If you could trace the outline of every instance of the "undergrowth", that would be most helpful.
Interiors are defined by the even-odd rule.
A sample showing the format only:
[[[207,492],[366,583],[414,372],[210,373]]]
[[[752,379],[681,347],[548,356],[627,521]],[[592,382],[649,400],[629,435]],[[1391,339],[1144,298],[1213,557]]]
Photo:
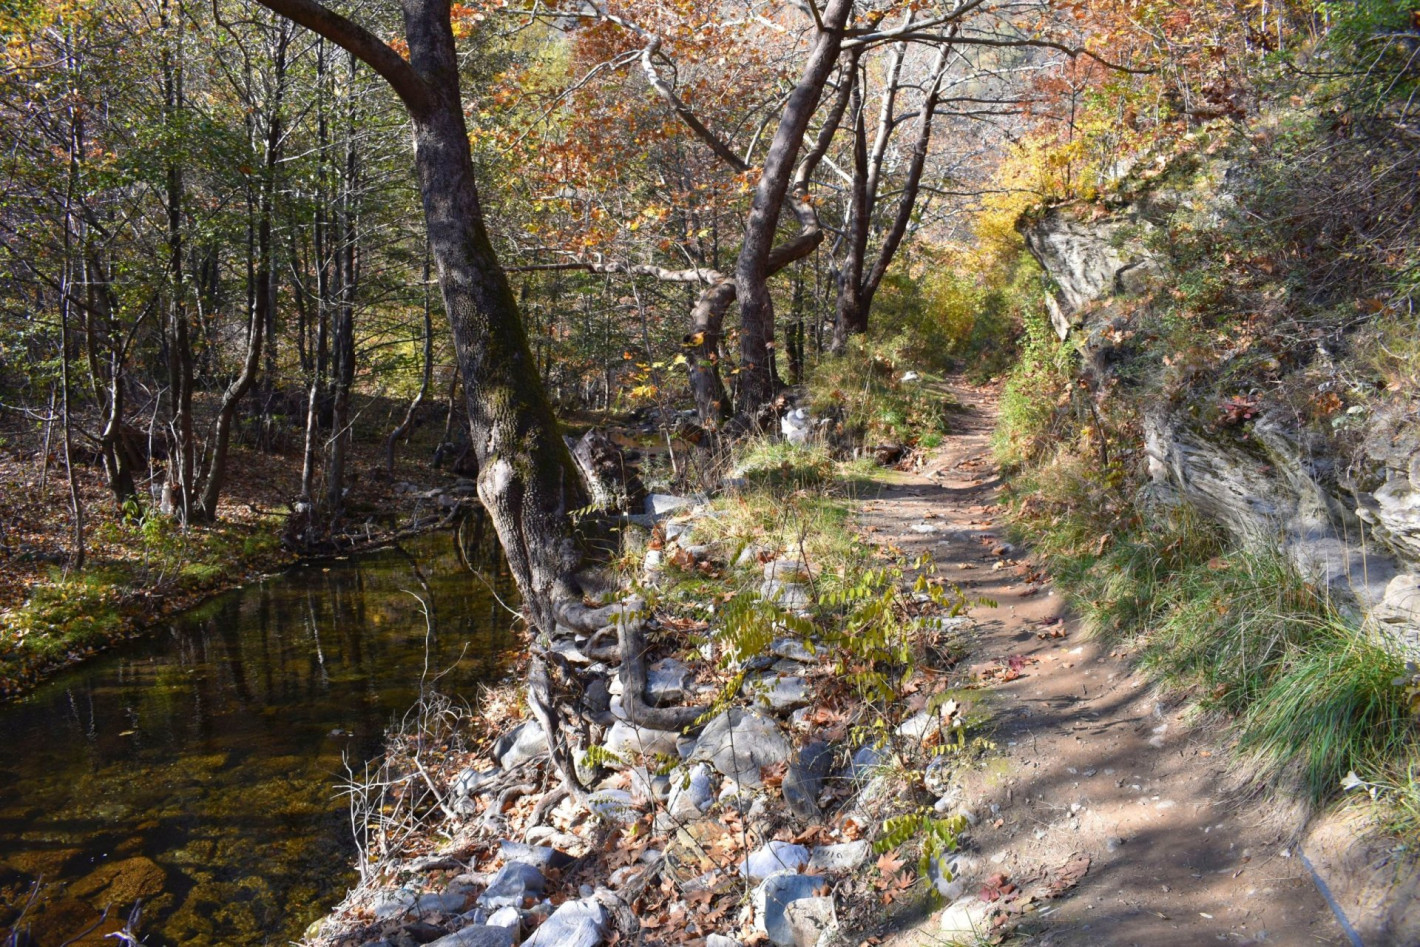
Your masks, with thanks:
[[[1263,782],[1294,788],[1315,804],[1335,796],[1351,770],[1379,778],[1415,751],[1415,723],[1399,681],[1405,666],[1276,550],[1240,548],[1184,506],[1136,504],[1109,493],[1121,484],[1099,479],[1093,465],[1063,453],[1015,481],[1011,503],[1013,530],[1045,559],[1070,601],[1097,636],[1134,650],[1141,665],[1174,690],[1189,694],[1203,713],[1236,729],[1237,747]]]
[[[94,564],[79,573],[53,569],[47,581],[34,585],[26,601],[0,614],[0,694],[12,692],[32,681],[43,670],[88,656],[158,617],[159,609],[169,611],[189,606],[204,594],[252,568],[268,568],[285,560],[274,529],[265,524],[220,523],[210,527],[183,530],[170,518],[151,511],[101,525],[103,541],[123,545],[135,554],[130,560]]]
[[[940,388],[941,377],[910,356],[906,336],[897,335],[881,341],[871,338],[852,338],[844,354],[826,358],[817,365],[808,382],[808,401],[813,415],[834,420],[834,435],[841,443],[862,444],[896,443],[909,446],[936,447],[950,430],[951,396]]]
[[[922,745],[903,746],[896,727],[923,708],[938,714],[954,694],[943,671],[961,658],[963,645],[953,618],[968,604],[959,589],[937,577],[927,560],[911,562],[863,543],[851,526],[852,507],[859,491],[871,487],[874,469],[862,462],[833,463],[824,448],[798,448],[781,443],[751,442],[737,448],[734,467],[746,484],[712,502],[713,512],[694,519],[692,547],[716,549],[725,566],[671,553],[664,586],[649,592],[660,607],[704,628],[700,645],[715,656],[717,689],[702,721],[730,709],[754,686],[774,642],[789,637],[822,657],[834,672],[818,686],[813,707],[849,747],[873,746],[886,754],[959,753],[961,766],[969,762],[964,727],[935,734]],[[885,795],[877,851],[907,850],[923,864],[953,849],[963,826],[960,818],[939,818],[930,811],[919,771],[908,783]],[[807,591],[808,602],[784,603],[767,579],[766,562],[778,582],[790,582]],[[912,772],[911,767],[898,767],[890,781]]]

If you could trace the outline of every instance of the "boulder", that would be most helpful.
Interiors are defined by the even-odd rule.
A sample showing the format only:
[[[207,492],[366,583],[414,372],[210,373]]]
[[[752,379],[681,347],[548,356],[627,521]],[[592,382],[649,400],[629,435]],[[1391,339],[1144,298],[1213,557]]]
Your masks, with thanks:
[[[537,721],[527,721],[503,735],[494,743],[493,756],[505,770],[514,768],[526,762],[545,756],[548,752],[546,737]]]
[[[430,942],[427,947],[513,947],[515,941],[513,929],[503,926],[474,924]]]
[[[871,745],[865,745],[857,750],[852,758],[850,769],[850,778],[855,782],[861,784],[871,777],[874,771],[887,761],[887,756],[879,749]]]
[[[784,872],[796,873],[809,862],[810,856],[808,849],[801,845],[783,841],[773,840],[748,855],[739,865],[739,871],[741,875],[755,881],[761,880],[777,873]]]
[[[684,702],[691,675],[689,668],[675,658],[665,658],[648,667],[647,675],[646,696],[647,701],[654,706],[676,705]]]
[[[371,908],[375,916],[382,919],[396,918],[412,915],[419,917],[436,914],[457,914],[466,907],[469,895],[465,892],[459,891],[419,894],[404,888],[381,892],[375,899]]]
[[[795,610],[808,607],[812,602],[811,590],[807,585],[776,580],[767,580],[760,585],[759,592],[762,599],[774,603],[787,610]]]
[[[928,865],[928,877],[940,895],[949,902],[961,898],[973,885],[978,866],[974,858],[959,852],[945,852],[931,860]]]
[[[652,493],[646,496],[645,503],[645,512],[653,516],[663,516],[680,509],[688,508],[694,505],[694,501],[688,498],[670,495]]]
[[[775,721],[755,713],[732,709],[712,719],[702,732],[691,753],[692,759],[709,763],[722,774],[749,788],[762,788],[761,768],[785,762],[790,756],[791,746]]]
[[[765,580],[777,580],[781,582],[796,583],[807,582],[811,574],[808,564],[801,559],[778,559],[763,564],[763,576]]]
[[[525,943],[523,947],[595,947],[603,943],[610,918],[605,908],[591,897],[562,903]]]
[[[752,543],[745,546],[735,559],[735,567],[748,567],[756,565],[762,558],[772,555],[774,550],[770,547]]]
[[[704,763],[695,763],[687,769],[677,769],[671,776],[671,786],[667,804],[668,811],[672,818],[681,822],[697,819],[713,805],[715,798],[711,767]]]
[[[526,898],[536,898],[542,895],[544,887],[544,878],[539,868],[520,862],[511,862],[500,868],[484,891],[477,899],[478,906],[490,911],[509,906],[521,909]]]
[[[675,755],[679,734],[672,731],[663,731],[640,727],[622,720],[618,719],[609,730],[604,741],[605,748],[628,762],[640,757],[651,757],[656,754]]]
[[[785,911],[786,922],[791,931],[795,947],[820,947],[830,942],[838,927],[834,898],[826,896],[795,900],[787,905]]]
[[[770,942],[780,947],[797,947],[794,929],[786,915],[786,908],[795,901],[818,897],[826,882],[824,877],[792,873],[780,873],[765,878],[752,892],[752,902],[756,928],[767,934]]]
[[[1380,603],[1374,611],[1375,618],[1384,623],[1394,625],[1420,625],[1420,575],[1404,573],[1396,576],[1387,584]]]
[[[807,705],[810,701],[810,686],[803,676],[786,676],[763,679],[755,683],[750,690],[761,705],[778,712],[786,712]]]
[[[820,814],[817,800],[823,789],[824,781],[832,770],[834,753],[830,745],[822,741],[812,741],[801,748],[790,763],[781,788],[788,807],[799,819],[812,820]]]
[[[1063,340],[1080,321],[1080,313],[1090,302],[1129,287],[1136,292],[1145,286],[1149,274],[1157,274],[1159,262],[1145,247],[1143,236],[1154,227],[1131,208],[1106,220],[1080,219],[1081,207],[1062,206],[1049,209],[1020,228],[1028,250],[1050,276],[1053,284],[1046,296],[1047,307],[1058,336]]]
[[[808,866],[808,872],[823,874],[849,872],[855,870],[865,862],[870,851],[870,845],[865,839],[817,847],[812,851]]]
[[[795,638],[776,638],[771,645],[771,653],[776,657],[804,663],[812,663],[817,660],[815,653],[803,642]]]
[[[548,846],[535,846],[511,840],[504,839],[499,842],[501,855],[506,863],[517,862],[531,866],[541,871],[551,868],[562,868],[573,861],[573,857]]]
[[[653,803],[665,803],[668,799],[671,788],[671,781],[668,776],[653,773],[644,767],[638,766],[630,768],[627,772],[630,778],[630,789],[633,799],[633,804],[639,807]]]
[[[487,919],[488,926],[508,928],[512,933],[515,942],[518,938],[518,934],[521,928],[521,913],[517,908],[505,907],[494,911]]]

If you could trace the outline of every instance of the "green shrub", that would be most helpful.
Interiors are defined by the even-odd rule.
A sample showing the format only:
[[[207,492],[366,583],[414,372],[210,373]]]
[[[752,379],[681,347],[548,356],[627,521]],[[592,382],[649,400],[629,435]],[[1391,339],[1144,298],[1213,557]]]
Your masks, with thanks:
[[[1241,550],[1183,506],[1142,513],[1125,503],[1103,501],[1108,488],[1089,480],[1089,465],[1060,459],[1014,485],[1014,533],[1035,542],[1069,599],[1095,633],[1136,648],[1142,666],[1175,689],[1189,692],[1203,711],[1216,713],[1237,728],[1240,749],[1250,758],[1260,779],[1297,785],[1308,799],[1319,802],[1335,794],[1345,772],[1384,773],[1411,752],[1416,734],[1404,690],[1396,682],[1404,666],[1338,610],[1325,591],[1308,581],[1277,550]]]
[[[1024,329],[1019,360],[1009,374],[1001,392],[999,421],[993,436],[993,451],[999,463],[1007,467],[1014,467],[1039,459],[1048,447],[1059,439],[1059,425],[1066,416],[1062,409],[1071,399],[1074,388],[1072,374],[1076,358],[1074,345],[1061,343],[1043,307],[1021,310]]]

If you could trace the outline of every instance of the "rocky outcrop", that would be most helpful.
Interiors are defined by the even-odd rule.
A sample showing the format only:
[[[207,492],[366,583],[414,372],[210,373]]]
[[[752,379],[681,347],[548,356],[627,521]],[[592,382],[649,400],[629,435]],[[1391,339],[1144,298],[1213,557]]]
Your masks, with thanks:
[[[1369,432],[1362,450],[1372,471],[1372,490],[1353,489],[1359,517],[1372,528],[1376,536],[1398,554],[1413,562],[1420,561],[1420,401],[1412,400],[1376,413],[1370,420]]]
[[[1159,397],[1143,409],[1144,446],[1153,500],[1187,503],[1245,543],[1281,549],[1302,574],[1325,585],[1356,605],[1401,655],[1420,660],[1420,402],[1378,408],[1367,420],[1368,431],[1359,460],[1339,458],[1334,444],[1303,429],[1281,413],[1263,409],[1245,426],[1206,424],[1184,406]],[[1107,391],[1117,340],[1130,334],[1129,315],[1115,300],[1148,291],[1168,270],[1146,244],[1163,211],[1177,202],[1176,195],[1165,202],[1144,196],[1109,212],[1098,205],[1071,204],[1055,206],[1023,217],[1018,225],[1030,251],[1052,279],[1047,302],[1059,338],[1080,334],[1081,373],[1095,392]]]
[[[1164,404],[1144,413],[1145,446],[1150,474],[1156,488],[1180,498],[1248,544],[1274,546],[1282,550],[1302,575],[1330,587],[1345,589],[1361,604],[1372,610],[1385,599],[1388,583],[1400,573],[1401,564],[1363,540],[1362,520],[1335,490],[1334,461],[1301,434],[1276,419],[1264,415],[1253,423],[1246,448],[1219,432],[1202,431]]]
[[[1091,303],[1115,294],[1134,295],[1151,287],[1164,271],[1156,256],[1147,249],[1145,239],[1155,228],[1135,204],[1103,217],[1093,205],[1065,204],[1053,206],[1038,215],[1022,219],[1021,231],[1029,251],[1053,280],[1045,299],[1054,328],[1062,341],[1081,323],[1084,312]]]

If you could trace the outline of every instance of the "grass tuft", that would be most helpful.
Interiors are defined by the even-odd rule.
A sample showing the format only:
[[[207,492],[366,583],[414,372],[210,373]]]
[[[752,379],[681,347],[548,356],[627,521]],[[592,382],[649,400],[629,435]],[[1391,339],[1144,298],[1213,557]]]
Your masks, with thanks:
[[[1094,633],[1137,648],[1142,666],[1172,689],[1189,693],[1203,710],[1215,713],[1236,728],[1239,750],[1247,756],[1259,780],[1293,787],[1314,804],[1336,796],[1348,771],[1373,779],[1398,770],[1415,750],[1416,725],[1402,685],[1405,667],[1276,550],[1238,548],[1185,506],[1144,509],[1120,499],[1109,478],[1073,455],[1063,454],[1019,477],[1013,488],[1013,531],[1046,559],[1070,601]],[[1388,785],[1402,788],[1411,784],[1393,776]]]

